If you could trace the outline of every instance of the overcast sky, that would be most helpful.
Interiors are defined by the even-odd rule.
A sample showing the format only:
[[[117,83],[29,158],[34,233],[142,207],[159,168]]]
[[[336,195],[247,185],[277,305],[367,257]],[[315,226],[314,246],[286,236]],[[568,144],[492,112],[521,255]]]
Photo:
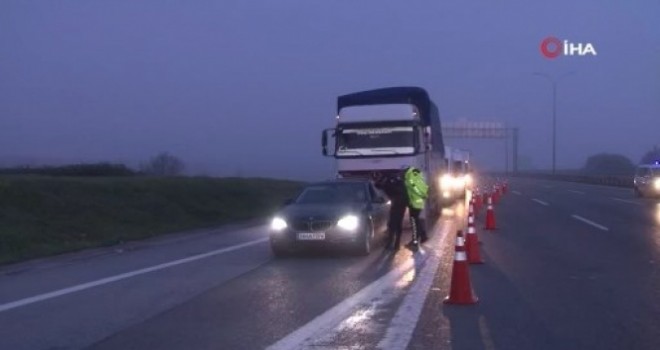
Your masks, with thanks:
[[[660,4],[658,0],[465,1],[397,0],[254,0],[174,1],[158,0],[54,1],[1,0],[0,5],[0,163],[23,162],[120,161],[136,164],[160,151],[169,151],[187,162],[192,173],[285,177],[309,179],[330,176],[332,160],[320,155],[320,130],[332,126],[337,95],[385,86],[414,85],[425,87],[438,105],[444,122],[465,118],[469,120],[501,121],[521,129],[520,154],[529,157],[536,167],[549,169],[551,158],[551,84],[533,72],[556,76],[575,71],[558,83],[558,167],[580,167],[587,156],[597,152],[617,152],[638,161],[644,151],[660,141]],[[545,59],[539,52],[540,41],[548,36],[595,45],[598,56]],[[481,165],[501,169],[505,158],[502,141],[457,141],[453,143],[472,148]]]

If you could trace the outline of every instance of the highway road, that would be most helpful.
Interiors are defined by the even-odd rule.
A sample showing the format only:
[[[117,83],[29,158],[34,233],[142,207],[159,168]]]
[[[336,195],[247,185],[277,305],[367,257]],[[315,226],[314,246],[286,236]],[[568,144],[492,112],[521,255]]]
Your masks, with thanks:
[[[498,230],[489,233],[483,230],[484,210],[476,218],[485,264],[469,268],[479,304],[461,307],[442,303],[450,284],[455,230],[465,227],[465,205],[461,202],[445,210],[423,250],[414,254],[405,249],[394,254],[379,247],[366,258],[319,251],[284,259],[275,259],[270,252],[264,225],[245,225],[172,236],[119,248],[103,249],[0,268],[0,349],[469,349],[656,349],[660,347],[660,200],[634,198],[630,189],[525,179],[511,179],[510,190],[495,207]]]

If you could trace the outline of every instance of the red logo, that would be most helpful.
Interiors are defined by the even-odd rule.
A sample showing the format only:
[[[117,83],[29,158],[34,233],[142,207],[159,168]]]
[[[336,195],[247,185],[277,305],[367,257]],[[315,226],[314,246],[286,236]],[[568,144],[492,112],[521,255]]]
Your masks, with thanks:
[[[554,37],[546,37],[541,43],[540,48],[541,52],[546,58],[553,59],[557,57],[562,54],[563,50],[563,46],[562,42],[558,39]]]

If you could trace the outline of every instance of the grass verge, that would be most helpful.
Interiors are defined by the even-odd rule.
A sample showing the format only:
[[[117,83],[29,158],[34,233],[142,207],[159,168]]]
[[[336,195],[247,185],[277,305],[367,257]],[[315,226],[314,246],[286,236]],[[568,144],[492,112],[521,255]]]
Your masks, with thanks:
[[[125,241],[141,239],[183,230],[208,227],[263,217],[271,213],[286,199],[294,195],[302,187],[301,183],[283,180],[228,178],[148,178],[144,177],[126,178],[57,178],[34,176],[2,176],[0,180],[0,265],[24,260],[94,247],[113,245]]]

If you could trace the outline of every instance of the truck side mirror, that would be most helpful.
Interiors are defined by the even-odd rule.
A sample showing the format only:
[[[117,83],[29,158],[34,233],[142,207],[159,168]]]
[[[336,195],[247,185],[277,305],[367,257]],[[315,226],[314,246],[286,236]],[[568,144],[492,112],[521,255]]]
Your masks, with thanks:
[[[322,154],[325,156],[327,156],[327,130],[324,130],[322,133]]]
[[[334,156],[334,147],[330,147],[332,151],[333,152],[329,152],[328,147],[328,132],[333,132],[333,138],[334,136],[335,129],[325,129],[322,133],[322,154],[325,156]],[[331,145],[332,146],[335,144]]]

